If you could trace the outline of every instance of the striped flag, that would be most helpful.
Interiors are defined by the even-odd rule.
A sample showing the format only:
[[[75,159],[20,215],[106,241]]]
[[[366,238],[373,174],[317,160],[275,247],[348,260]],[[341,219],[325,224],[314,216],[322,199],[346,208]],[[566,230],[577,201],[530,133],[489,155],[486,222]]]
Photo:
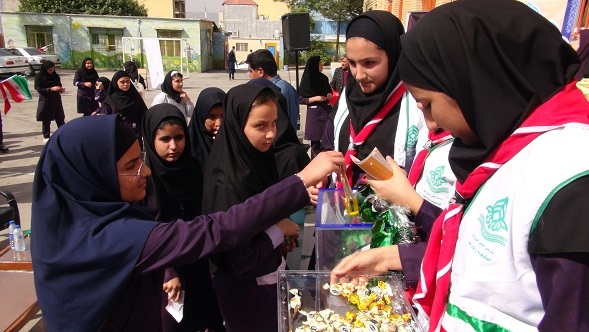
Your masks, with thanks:
[[[25,77],[17,75],[14,75],[9,78],[5,80],[0,82],[0,89],[5,101],[4,110],[5,115],[11,108],[10,101],[7,95],[9,94],[11,100],[17,103],[32,99],[32,97]]]

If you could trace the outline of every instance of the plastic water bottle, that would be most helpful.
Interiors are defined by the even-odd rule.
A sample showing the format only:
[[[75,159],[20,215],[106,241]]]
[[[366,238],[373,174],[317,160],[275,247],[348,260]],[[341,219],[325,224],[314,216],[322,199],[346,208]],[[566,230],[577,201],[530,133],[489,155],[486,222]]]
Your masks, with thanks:
[[[14,250],[15,248],[14,241],[14,237],[13,233],[15,228],[15,224],[14,220],[10,220],[8,230],[9,228],[8,235],[11,249]]]
[[[15,251],[20,252],[25,251],[25,247],[24,236],[22,230],[19,225],[15,225],[14,231],[13,231]]]

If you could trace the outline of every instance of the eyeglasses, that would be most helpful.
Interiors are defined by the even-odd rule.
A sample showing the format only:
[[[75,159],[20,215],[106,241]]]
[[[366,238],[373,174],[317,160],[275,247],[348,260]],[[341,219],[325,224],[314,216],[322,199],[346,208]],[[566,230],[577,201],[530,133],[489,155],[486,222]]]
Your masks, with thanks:
[[[143,166],[145,163],[145,151],[142,151],[140,155],[141,161],[141,162],[137,171],[137,173],[133,174],[120,173],[117,175],[122,176],[132,176],[137,178],[135,179],[139,179],[141,175],[141,171]]]

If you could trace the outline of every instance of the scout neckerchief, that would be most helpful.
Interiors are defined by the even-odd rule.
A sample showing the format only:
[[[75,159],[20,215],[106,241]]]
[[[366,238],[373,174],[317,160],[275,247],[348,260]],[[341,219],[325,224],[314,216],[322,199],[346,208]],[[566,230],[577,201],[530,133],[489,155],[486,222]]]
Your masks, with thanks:
[[[426,157],[433,148],[442,143],[448,140],[453,139],[449,131],[442,130],[438,131],[428,131],[428,140],[425,148],[418,153],[411,167],[408,177],[410,183],[411,183],[414,187],[421,176],[423,172]]]
[[[373,133],[375,129],[385,116],[392,110],[394,105],[402,98],[406,90],[405,86],[400,82],[395,88],[387,101],[368,123],[362,128],[358,134],[356,134],[350,119],[350,135],[348,148],[345,154],[346,171],[346,175],[348,178],[349,183],[353,185],[352,178],[353,170],[351,156],[355,156],[357,152],[357,147],[363,144],[368,137]]]
[[[471,199],[483,183],[489,178],[501,167],[537,137],[546,132],[572,125],[589,124],[589,106],[581,91],[575,87],[576,80],[566,86],[559,92],[531,113],[518,129],[502,143],[487,157],[485,162],[472,171],[463,183],[456,182],[457,193],[466,200]],[[429,319],[429,331],[443,331],[441,324],[447,301],[450,284],[451,268],[460,222],[466,205],[454,203],[449,205],[436,220],[432,228],[421,269],[421,277],[413,300],[421,314],[425,314]]]

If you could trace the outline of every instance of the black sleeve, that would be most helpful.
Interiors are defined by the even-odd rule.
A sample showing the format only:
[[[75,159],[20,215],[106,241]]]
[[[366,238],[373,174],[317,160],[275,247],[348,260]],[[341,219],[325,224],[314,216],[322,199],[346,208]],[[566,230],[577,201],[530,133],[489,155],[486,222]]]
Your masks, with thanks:
[[[569,253],[580,252],[589,253],[589,207],[589,176],[585,176],[575,180],[558,191],[549,202],[544,210],[535,227],[531,232],[528,247],[530,254],[546,254]]]

